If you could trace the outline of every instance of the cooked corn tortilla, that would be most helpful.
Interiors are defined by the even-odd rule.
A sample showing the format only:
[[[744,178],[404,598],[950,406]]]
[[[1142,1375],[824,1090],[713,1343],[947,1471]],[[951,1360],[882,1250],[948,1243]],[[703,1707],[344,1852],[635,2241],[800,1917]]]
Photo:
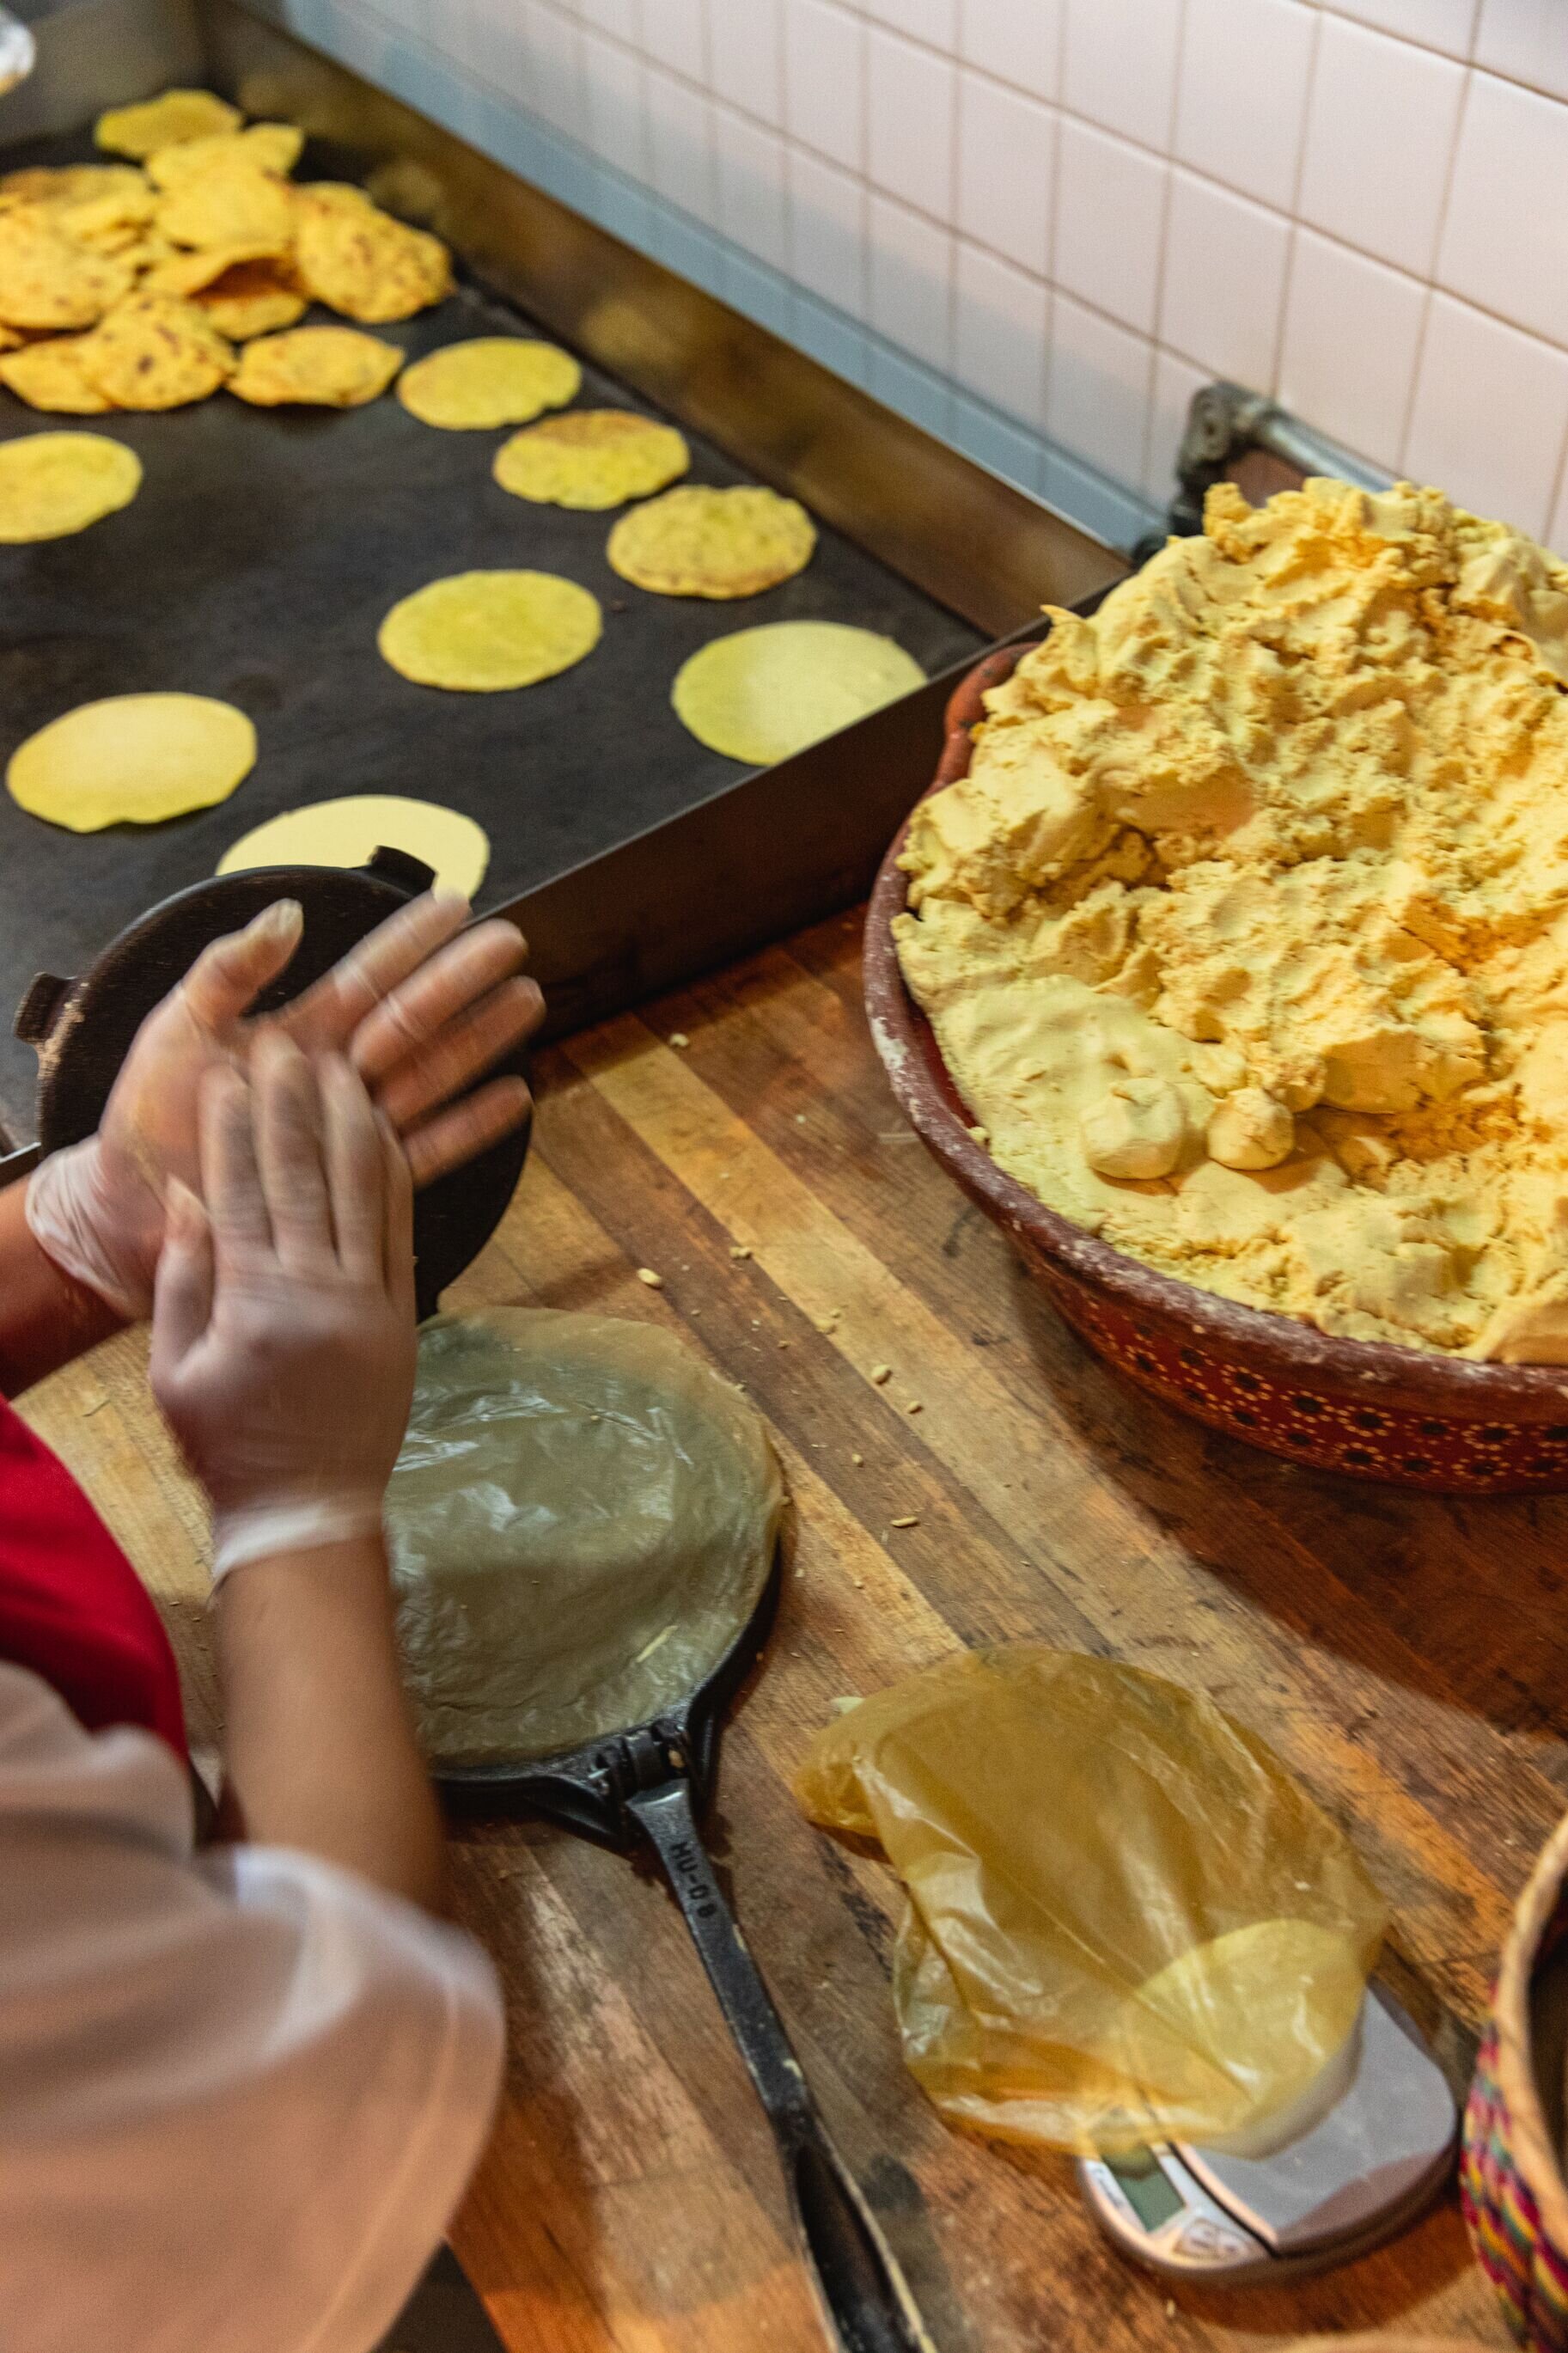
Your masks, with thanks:
[[[727,489],[687,485],[649,501],[621,519],[611,531],[605,553],[612,568],[635,585],[654,593],[730,600],[756,594],[800,572],[810,560],[816,543],[816,529],[803,506],[767,489],[747,486]]]
[[[123,260],[78,243],[67,231],[55,209],[12,212],[0,216],[0,323],[34,333],[64,331],[90,326],[131,290],[132,272]]]
[[[294,268],[302,290],[310,296],[363,324],[400,321],[444,298],[451,290],[450,256],[439,239],[384,215],[359,190],[309,185],[292,193]]]
[[[19,807],[69,831],[90,832],[118,822],[155,823],[221,802],[230,795],[253,766],[258,753],[255,728],[246,713],[220,701],[186,693],[129,694],[79,705],[35,733],[14,752],[6,771],[6,787]]]
[[[336,326],[307,326],[247,342],[228,387],[234,395],[255,406],[300,404],[347,407],[366,404],[383,393],[404,363],[401,348],[353,329]]]
[[[0,444],[0,543],[33,542],[73,534],[129,503],[135,497],[143,476],[137,454],[119,442],[99,434],[61,432],[20,437]]]
[[[0,382],[37,410],[82,415],[101,414],[111,410],[112,404],[91,381],[82,363],[81,347],[87,339],[82,336],[61,336],[39,341],[0,356]]]
[[[109,111],[99,117],[94,128],[95,143],[102,150],[142,159],[169,146],[226,132],[237,132],[244,119],[239,111],[214,93],[199,89],[171,88],[153,100]]]
[[[864,629],[818,620],[766,625],[715,639],[688,659],[676,677],[671,698],[677,714],[699,741],[725,755],[755,765],[772,765],[925,682],[921,669],[895,641]]]
[[[674,1336],[655,1326],[547,1311],[501,1309],[469,1317],[438,1317],[423,1329],[409,1429],[387,1492],[387,1525],[405,1676],[427,1753],[441,1765],[538,1759],[648,1722],[689,1695],[717,1666],[752,1618],[770,1574],[784,1494],[778,1467],[756,1412]]]
[[[495,480],[510,494],[534,502],[555,503],[573,510],[604,510],[658,491],[687,470],[690,461],[688,444],[675,428],[628,411],[578,411],[541,420],[511,437],[498,451],[491,469]]]
[[[449,344],[429,353],[407,369],[397,396],[404,407],[422,422],[443,429],[481,429],[521,423],[574,398],[581,385],[581,368],[574,357],[546,342],[521,337],[484,337]]]
[[[161,293],[136,293],[116,306],[83,343],[80,361],[91,383],[118,407],[154,411],[171,409],[205,398],[232,375],[236,361],[232,349],[196,304]]]
[[[361,795],[342,797],[289,810],[247,832],[224,853],[216,871],[220,874],[275,865],[300,864],[348,868],[363,866],[377,847],[395,848],[416,857],[434,871],[437,886],[474,896],[489,866],[489,842],[482,828],[470,817],[428,801],[395,796]]]
[[[603,626],[600,607],[588,591],[557,575],[527,571],[474,571],[433,582],[397,603],[384,617],[377,642],[389,666],[416,683],[468,691],[502,691],[535,683],[574,665],[596,645]]]

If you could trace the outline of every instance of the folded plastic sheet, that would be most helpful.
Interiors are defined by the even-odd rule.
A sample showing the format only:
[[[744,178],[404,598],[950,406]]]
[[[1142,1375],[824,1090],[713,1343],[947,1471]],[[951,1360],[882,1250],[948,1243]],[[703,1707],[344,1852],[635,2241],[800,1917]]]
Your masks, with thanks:
[[[783,1497],[781,1474],[755,1410],[670,1335],[649,1325],[545,1311],[494,1310],[476,1316],[437,1318],[424,1328],[409,1430],[390,1485],[387,1514],[400,1646],[426,1754],[447,1765],[534,1761],[653,1720],[703,1683],[747,1625],[769,1577]]]
[[[893,1995],[907,2064],[952,2122],[1009,2139],[1110,2155],[1167,2137],[1261,2152],[1305,2126],[1344,2069],[1387,1913],[1345,1836],[1300,1789],[1261,1742],[1204,1698],[1134,1668],[1029,1645],[964,1653],[855,1705],[816,1738],[796,1780],[797,1798],[814,1822],[879,1841],[910,1897],[895,1952]]]

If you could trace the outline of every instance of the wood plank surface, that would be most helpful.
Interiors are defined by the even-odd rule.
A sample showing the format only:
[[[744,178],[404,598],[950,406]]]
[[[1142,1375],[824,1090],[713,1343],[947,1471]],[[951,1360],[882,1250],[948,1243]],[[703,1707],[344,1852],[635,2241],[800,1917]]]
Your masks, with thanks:
[[[837,922],[542,1056],[535,1146],[502,1230],[446,1303],[521,1301],[663,1322],[746,1388],[773,1429],[792,1490],[782,1612],[770,1652],[729,1727],[712,1838],[745,1926],[838,2140],[904,2262],[942,2353],[1122,2353],[1130,2348],[1270,2348],[1310,2329],[1405,2327],[1507,2343],[1451,2200],[1393,2248],[1289,2291],[1166,2290],[1119,2261],[1088,2222],[1065,2161],[962,2138],[942,2126],[900,2065],[888,1988],[900,1894],[886,1870],[810,1830],[789,1797],[789,1775],[833,1703],[971,1643],[1033,1637],[1132,1661],[1205,1691],[1264,1735],[1356,1841],[1395,1910],[1393,1969],[1462,2081],[1512,1901],[1568,1798],[1568,1622],[1561,1607],[1568,1501],[1450,1503],[1331,1481],[1213,1436],[1126,1389],[1058,1323],[993,1229],[929,1162],[888,1095],[859,1009],[858,919]],[[493,2144],[453,2236],[511,2353],[820,2353],[820,2337],[789,2242],[770,2141],[674,1910],[653,1873],[536,1824],[467,1822],[454,1831],[462,1913],[501,1965],[511,2024],[509,2083]],[[143,1342],[126,1335],[32,1395],[24,1409],[84,1482],[171,1615],[198,1737],[214,1736],[200,1503],[174,1462],[145,1391]]]

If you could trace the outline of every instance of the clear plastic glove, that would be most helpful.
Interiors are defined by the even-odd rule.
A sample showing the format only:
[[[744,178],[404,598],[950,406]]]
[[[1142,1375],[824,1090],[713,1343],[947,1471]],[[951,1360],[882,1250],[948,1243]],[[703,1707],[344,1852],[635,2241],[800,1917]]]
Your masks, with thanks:
[[[344,1051],[403,1138],[416,1185],[422,1185],[471,1158],[520,1124],[529,1110],[528,1088],[517,1076],[500,1077],[458,1103],[451,1098],[537,1028],[544,1008],[537,984],[518,975],[527,948],[515,925],[495,919],[463,932],[469,906],[460,895],[433,892],[414,901],[365,938],[323,978],[279,1012],[247,1019],[247,1007],[286,968],[301,937],[299,902],[279,900],[242,931],[213,942],[142,1026],[113,1086],[97,1134],[47,1159],[29,1181],[26,1219],[42,1250],[61,1268],[132,1320],[149,1310],[171,1183],[197,1183],[197,1097],[206,1072],[218,1064],[246,1071],[259,1039],[281,1033],[310,1053]]]
[[[416,1359],[411,1177],[404,1153],[343,1057],[311,1062],[276,1029],[256,1041],[249,1083],[221,1059],[203,1077],[198,1118],[203,1202],[177,1180],[170,1188],[168,1229],[157,1271],[151,1364],[153,1392],[214,1508],[214,1579],[263,1554],[300,1550],[375,1532],[409,1412]]]

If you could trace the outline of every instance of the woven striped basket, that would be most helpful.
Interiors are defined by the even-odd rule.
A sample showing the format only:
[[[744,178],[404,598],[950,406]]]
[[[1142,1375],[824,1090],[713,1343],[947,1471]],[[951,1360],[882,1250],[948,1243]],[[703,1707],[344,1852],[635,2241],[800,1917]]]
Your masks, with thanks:
[[[1460,2176],[1461,2202],[1476,2254],[1500,2297],[1510,2333],[1533,2353],[1568,2353],[1568,2186],[1546,2120],[1531,2049],[1531,1996],[1533,1982],[1542,1965],[1568,1941],[1568,1821],[1566,1817],[1547,1844],[1517,1905],[1493,1997],[1492,2014],[1481,2046],[1465,2118]]]

